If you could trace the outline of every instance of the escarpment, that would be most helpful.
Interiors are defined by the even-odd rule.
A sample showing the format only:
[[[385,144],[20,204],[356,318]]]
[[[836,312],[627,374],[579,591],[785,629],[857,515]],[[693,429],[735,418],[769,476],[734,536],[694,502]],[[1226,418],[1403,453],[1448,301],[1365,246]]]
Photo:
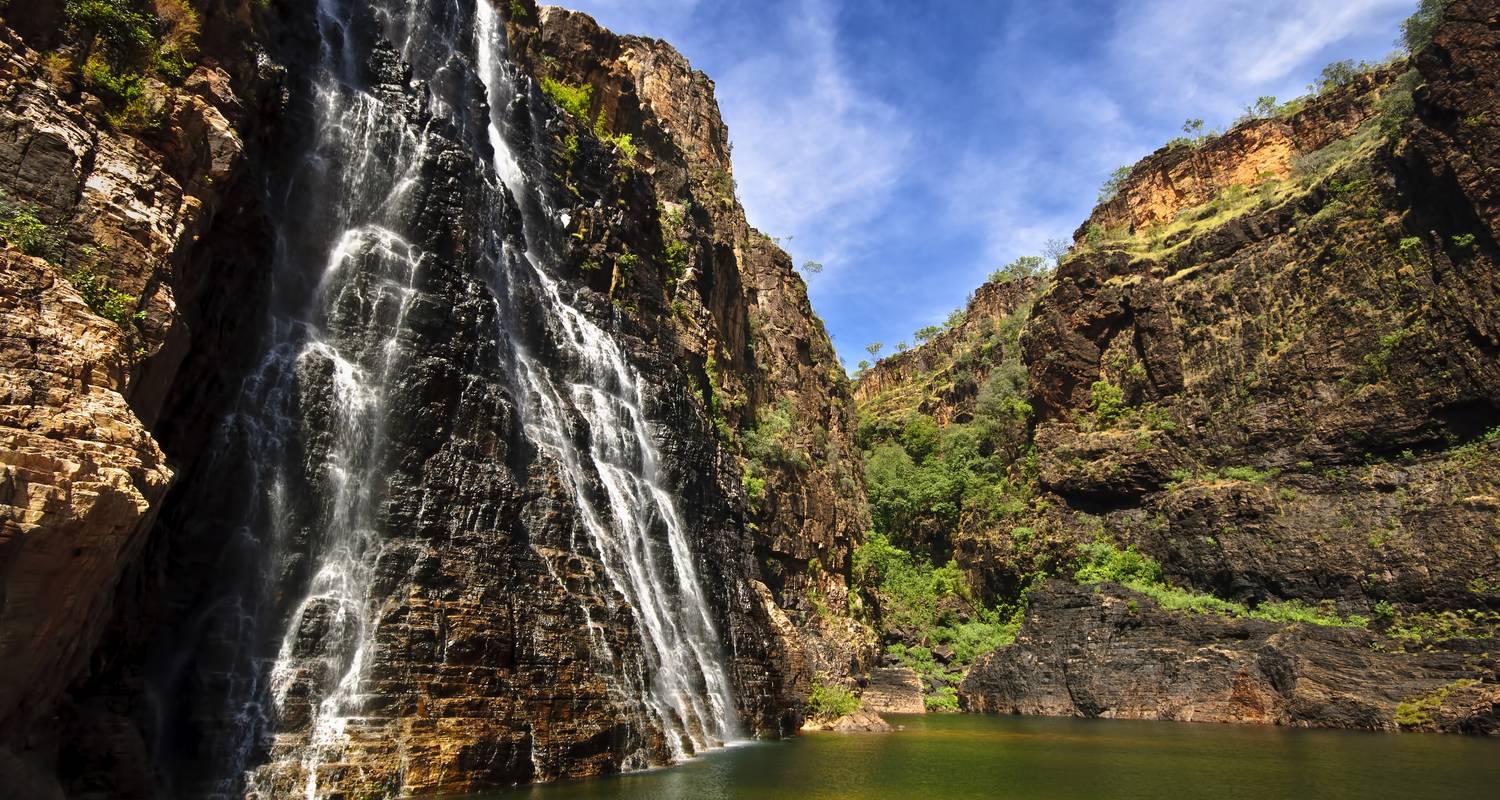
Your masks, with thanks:
[[[0,780],[23,797],[48,796],[49,754],[72,719],[83,713],[63,693],[101,661],[96,649],[121,613],[116,591],[147,545],[158,511],[177,470],[162,443],[158,425],[170,386],[178,377],[200,316],[195,307],[206,279],[228,288],[245,279],[239,253],[254,243],[225,236],[247,201],[232,188],[244,170],[243,128],[256,113],[235,89],[239,58],[209,59],[152,93],[152,127],[144,132],[124,130],[104,118],[98,102],[71,80],[54,81],[37,46],[53,46],[47,34],[56,20],[28,18],[39,9],[15,7],[6,11],[18,28],[0,27],[0,222],[3,231],[3,403],[0,437],[4,492],[0,505],[0,669]],[[38,29],[40,42],[28,42],[15,31]]]
[[[959,690],[960,703],[973,710],[1367,728],[1493,731],[1500,574],[1500,438],[1496,223],[1492,172],[1497,40],[1494,12],[1486,3],[1456,1],[1427,48],[1212,138],[1174,143],[1132,167],[1079,232],[1074,247],[1035,293],[1017,342],[1024,373],[1019,389],[980,384],[990,397],[1013,396],[1026,403],[1028,456],[1011,463],[1002,497],[964,493],[943,538],[917,535],[911,548],[953,554],[975,590],[1016,610],[1017,641],[977,661]],[[898,400],[942,378],[944,362],[982,359],[971,337],[957,359],[936,341],[873,366],[856,389],[871,441],[910,450],[929,417],[940,425],[936,460],[955,463],[941,436],[960,436],[950,411]],[[1000,417],[992,413],[961,435],[980,435],[980,452],[1022,440],[986,432]],[[895,504],[884,477],[872,490],[877,521]]]
[[[201,21],[191,74],[152,86],[142,125],[92,95],[88,77],[46,61],[37,48],[67,48],[78,33],[61,14],[20,15],[5,42],[6,201],[39,219],[45,252],[5,232],[8,407],[3,610],[8,688],[0,697],[4,776],[31,796],[252,796],[452,793],[667,763],[732,737],[795,731],[814,671],[839,681],[869,660],[869,633],[824,603],[843,608],[851,550],[867,526],[849,385],[788,257],[744,221],[711,82],[665,43],[612,35],[581,14],[482,0],[470,4],[358,2],[343,8],[193,3]]]

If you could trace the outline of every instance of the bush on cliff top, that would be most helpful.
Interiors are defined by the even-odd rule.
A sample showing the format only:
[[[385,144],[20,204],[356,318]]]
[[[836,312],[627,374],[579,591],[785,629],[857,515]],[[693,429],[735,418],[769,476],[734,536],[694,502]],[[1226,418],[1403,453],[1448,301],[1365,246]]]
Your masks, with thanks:
[[[1447,8],[1451,4],[1451,0],[1421,0],[1417,10],[1401,24],[1402,43],[1408,51],[1413,54],[1423,49],[1431,42],[1436,29],[1440,23]]]
[[[105,103],[105,121],[115,127],[148,128],[156,124],[159,103],[154,105],[150,81],[153,77],[172,84],[184,80],[198,57],[197,42],[201,20],[185,0],[67,0],[64,10],[66,40],[62,49],[48,60],[58,80],[75,74],[84,88]]]

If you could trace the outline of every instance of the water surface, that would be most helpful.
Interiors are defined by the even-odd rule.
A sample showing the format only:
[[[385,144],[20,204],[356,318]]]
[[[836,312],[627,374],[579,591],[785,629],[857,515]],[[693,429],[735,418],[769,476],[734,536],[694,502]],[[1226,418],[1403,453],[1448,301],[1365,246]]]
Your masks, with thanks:
[[[672,768],[588,781],[568,782],[484,795],[491,800],[574,800],[580,798],[675,800],[880,800],[974,798],[1012,798],[1070,800],[1130,799],[1207,800],[1434,798],[1490,798],[1500,796],[1500,741],[1447,736],[1280,729],[1254,726],[961,715],[891,716],[889,720],[906,728],[890,734],[813,734],[786,741],[747,744],[713,752]]]

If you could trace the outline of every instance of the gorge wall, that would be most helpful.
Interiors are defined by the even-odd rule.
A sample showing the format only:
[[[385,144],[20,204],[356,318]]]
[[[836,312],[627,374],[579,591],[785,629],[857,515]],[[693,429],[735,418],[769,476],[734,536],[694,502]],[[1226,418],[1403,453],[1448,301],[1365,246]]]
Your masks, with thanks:
[[[744,222],[711,83],[665,43],[611,34],[582,14],[481,0],[476,4],[193,4],[199,24],[191,74],[150,79],[144,107],[99,100],[95,75],[66,60],[81,32],[55,9],[6,13],[4,96],[6,466],[2,558],[6,693],[0,696],[0,772],[17,796],[113,797],[449,793],[657,764],[732,736],[794,731],[814,672],[845,677],[869,660],[870,634],[843,615],[818,612],[846,595],[849,552],[867,525],[849,385],[787,255]],[[182,4],[138,4],[162,22]]]
[[[872,470],[894,446],[910,450],[928,417],[953,441],[979,434],[980,449],[1025,445],[1028,455],[1012,463],[1003,499],[969,491],[942,536],[916,535],[905,546],[940,563],[951,554],[976,589],[1004,608],[1018,608],[1016,642],[978,660],[958,690],[964,708],[985,711],[1396,729],[1496,732],[1500,564],[1500,389],[1494,189],[1497,58],[1500,30],[1492,3],[1455,1],[1429,44],[1406,61],[1371,69],[1221,135],[1177,142],[1136,164],[1077,234],[1074,247],[1034,294],[1016,337],[1023,387],[979,378],[1004,366],[1007,349],[958,331],[873,366],[857,387]],[[966,422],[976,394],[1025,402],[1028,430],[995,435]],[[877,526],[898,503],[872,472]],[[962,373],[980,388],[952,392],[951,364],[978,363]],[[941,443],[931,459],[954,459]]]

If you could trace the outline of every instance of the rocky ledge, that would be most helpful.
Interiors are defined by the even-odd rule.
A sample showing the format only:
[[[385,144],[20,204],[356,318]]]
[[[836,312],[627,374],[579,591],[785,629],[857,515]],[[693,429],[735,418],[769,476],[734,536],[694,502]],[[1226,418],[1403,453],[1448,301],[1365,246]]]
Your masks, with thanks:
[[[832,720],[818,721],[810,721],[804,724],[802,731],[807,732],[867,733],[889,732],[896,729],[874,712],[864,708]]]
[[[963,683],[960,696],[963,709],[979,712],[1202,722],[1228,722],[1382,730],[1412,728],[1493,735],[1500,732],[1500,686],[1472,680],[1473,673],[1496,670],[1492,652],[1500,641],[1471,641],[1463,650],[1405,653],[1397,642],[1367,630],[1274,622],[1165,610],[1149,596],[1113,583],[1087,587],[1050,580],[1033,592],[1030,612],[1015,644],[981,659]]]

